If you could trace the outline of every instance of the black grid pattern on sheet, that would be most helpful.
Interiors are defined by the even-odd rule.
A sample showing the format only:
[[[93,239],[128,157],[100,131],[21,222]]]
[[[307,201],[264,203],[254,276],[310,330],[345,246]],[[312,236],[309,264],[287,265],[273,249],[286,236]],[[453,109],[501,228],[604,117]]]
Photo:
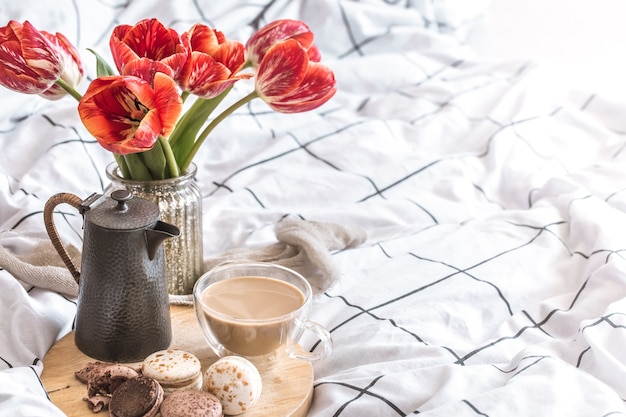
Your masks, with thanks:
[[[207,216],[207,229],[228,232],[230,224],[222,224],[219,215],[239,211],[238,230],[255,236],[286,216],[343,223],[363,223],[371,237],[363,248],[333,253],[342,273],[342,283],[316,300],[314,318],[329,327],[336,344],[332,357],[317,365],[312,416],[401,416],[410,414],[477,416],[520,415],[533,407],[533,393],[544,392],[551,400],[540,399],[548,415],[567,404],[580,402],[580,392],[602,393],[603,406],[587,404],[598,416],[623,414],[625,395],[604,388],[612,383],[598,368],[603,349],[593,349],[600,341],[623,340],[626,314],[614,274],[625,270],[623,241],[608,239],[602,215],[612,216],[612,201],[624,193],[624,185],[596,167],[620,158],[621,145],[597,148],[583,133],[597,114],[600,99],[589,93],[565,103],[544,90],[546,99],[537,100],[531,92],[541,88],[527,64],[485,64],[452,51],[430,50],[447,45],[426,30],[416,29],[397,10],[410,9],[411,2],[319,2],[266,1],[207,8],[210,2],[197,0],[173,14],[168,5],[137,11],[135,2],[100,6],[107,18],[88,31],[83,21],[75,33],[84,48],[94,39],[106,44],[106,33],[120,20],[154,12],[167,24],[185,27],[200,20],[235,31],[241,21],[254,28],[284,14],[313,22],[319,26],[318,45],[335,66],[343,89],[334,101],[318,111],[295,117],[270,113],[262,103],[253,103],[236,113],[215,132],[215,145],[201,152],[198,179],[203,191],[203,204],[219,216]],[[41,207],[50,194],[66,190],[83,196],[107,186],[103,175],[108,156],[77,122],[71,101],[29,105],[27,114],[18,111],[1,125],[0,142],[17,135],[32,152],[27,168],[13,166],[2,174],[8,183],[7,202],[0,207],[2,229],[41,230]],[[80,243],[80,217],[69,208],[58,213],[65,239]],[[358,70],[372,63],[380,66],[385,79]],[[45,147],[28,130],[46,132],[50,141]],[[0,351],[2,369],[25,365],[14,363]],[[62,162],[62,174],[45,183],[48,174]],[[316,15],[326,9],[334,32]],[[88,14],[81,5],[71,4],[79,19]],[[556,132],[568,128],[567,148]],[[241,235],[221,239],[232,245],[240,244]],[[227,250],[217,246],[207,237],[209,251]],[[606,131],[621,138],[619,129],[609,125]],[[304,339],[309,349],[316,349],[317,341]],[[606,181],[603,186],[593,186],[598,178]],[[560,389],[565,381],[574,389]],[[72,308],[73,300],[60,300]],[[605,309],[614,302],[616,311]],[[382,10],[386,19],[376,20]]]

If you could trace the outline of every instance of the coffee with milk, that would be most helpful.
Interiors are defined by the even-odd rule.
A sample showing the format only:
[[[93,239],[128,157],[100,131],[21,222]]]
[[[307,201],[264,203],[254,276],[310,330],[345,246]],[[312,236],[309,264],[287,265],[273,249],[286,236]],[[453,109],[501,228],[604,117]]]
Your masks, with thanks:
[[[287,341],[295,325],[292,314],[305,304],[305,296],[300,289],[288,282],[275,278],[256,276],[242,276],[216,282],[202,291],[201,296],[202,303],[208,308],[203,309],[203,313],[217,340],[228,350],[244,356],[253,356],[264,355],[276,350]]]

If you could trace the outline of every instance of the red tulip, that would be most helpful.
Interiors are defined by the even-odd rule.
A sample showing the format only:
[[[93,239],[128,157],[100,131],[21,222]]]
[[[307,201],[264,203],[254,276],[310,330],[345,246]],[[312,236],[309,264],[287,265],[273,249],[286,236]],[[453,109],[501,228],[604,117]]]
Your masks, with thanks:
[[[294,113],[312,110],[326,103],[336,92],[334,74],[329,68],[319,63],[310,61],[307,51],[303,48],[299,42],[293,39],[289,39],[275,44],[266,51],[258,67],[255,89],[258,95],[275,110],[284,113]]]
[[[290,39],[296,40],[305,50],[309,51],[309,60],[319,62],[320,58],[319,50],[313,45],[314,35],[309,28],[304,22],[298,20],[282,19],[273,22],[263,27],[253,34],[246,43],[248,58],[253,67],[257,67],[270,47],[279,42]]]
[[[46,32],[42,32],[57,49],[59,54],[61,67],[61,73],[60,78],[73,88],[76,88],[82,80],[84,75],[84,68],[77,50],[69,41],[65,36],[60,33],[56,33],[56,35],[52,35]],[[51,100],[60,98],[66,95],[66,91],[56,84],[54,84],[47,90],[40,94],[46,98]]]
[[[14,91],[30,94],[40,94],[49,99],[56,99],[65,95],[64,91],[54,84],[60,77],[74,88],[82,78],[84,71],[77,51],[62,34],[53,35],[43,31],[39,31],[26,21],[22,24],[12,19],[7,26],[0,28],[0,84]]]
[[[183,90],[204,98],[211,98],[220,94],[240,79],[251,77],[251,74],[237,74],[245,65],[245,48],[241,42],[227,40],[223,33],[201,24],[195,24],[190,30],[182,35],[182,39],[189,53],[188,58],[183,70],[177,78],[178,83]]]
[[[158,72],[154,77],[154,88],[145,80],[132,76],[106,76],[95,79],[89,86],[78,107],[79,114],[86,128],[106,150],[122,155],[146,151],[151,148],[158,139],[159,135],[169,136],[182,110],[182,101],[177,92],[176,84],[173,79]]]
[[[120,25],[114,28],[109,43],[113,58],[118,71],[123,75],[130,75],[125,67],[137,60],[143,58],[159,62],[172,69],[174,77],[182,68],[187,58],[187,54],[178,34],[174,29],[166,28],[159,20],[154,19],[144,19],[133,25]]]

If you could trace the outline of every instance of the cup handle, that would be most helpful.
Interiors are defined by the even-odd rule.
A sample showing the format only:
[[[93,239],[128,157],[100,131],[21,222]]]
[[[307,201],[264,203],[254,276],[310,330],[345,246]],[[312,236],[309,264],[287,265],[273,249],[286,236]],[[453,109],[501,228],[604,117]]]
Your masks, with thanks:
[[[331,335],[325,327],[315,322],[306,320],[308,321],[297,323],[301,330],[313,332],[320,340],[321,352],[308,352],[304,350],[294,341],[287,349],[287,354],[292,358],[310,361],[315,361],[323,359],[330,355],[333,349],[333,343]]]

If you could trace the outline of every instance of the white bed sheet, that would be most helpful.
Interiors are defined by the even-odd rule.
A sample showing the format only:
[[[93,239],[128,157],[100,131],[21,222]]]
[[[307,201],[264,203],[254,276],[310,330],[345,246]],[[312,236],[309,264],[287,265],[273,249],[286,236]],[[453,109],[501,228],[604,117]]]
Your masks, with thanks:
[[[196,161],[203,195],[206,258],[233,248],[274,243],[273,225],[285,216],[363,226],[369,239],[358,248],[332,254],[342,276],[339,284],[315,300],[313,318],[331,329],[336,348],[330,358],[315,364],[315,391],[310,416],[526,416],[626,416],[626,235],[625,104],[590,91],[579,91],[529,63],[482,60],[461,44],[453,25],[432,23],[448,19],[443,8],[436,15],[430,2],[350,1],[265,1],[89,2],[27,0],[0,8],[0,22],[29,19],[40,29],[63,32],[83,50],[93,46],[104,52],[112,26],[154,16],[181,30],[200,20],[245,41],[257,16],[262,23],[281,17],[298,17],[312,26],[325,63],[333,68],[339,83],[336,97],[317,111],[295,115],[272,114],[261,101],[243,109],[219,127]],[[71,98],[50,102],[1,90],[0,97],[0,224],[4,245],[17,253],[28,253],[45,234],[41,212],[47,197],[64,190],[84,197],[107,186],[103,168],[112,158],[84,131]],[[58,293],[21,284],[5,270],[0,270],[0,416],[63,416],[47,398],[40,377],[47,350],[72,328],[76,300]],[[60,232],[66,242],[80,245],[80,218],[68,209]],[[315,340],[304,340],[305,347],[315,348]]]
[[[491,0],[487,11],[472,27],[466,38],[469,45],[480,55],[505,60],[530,60],[540,63],[543,68],[553,67],[560,77],[567,77],[569,83],[616,97],[623,97],[626,93],[626,86],[623,81],[623,75],[626,71],[626,54],[622,53],[626,32],[626,27],[622,23],[626,10],[626,3],[620,0],[599,0],[592,2],[584,0],[526,0],[522,2],[515,0]]]

